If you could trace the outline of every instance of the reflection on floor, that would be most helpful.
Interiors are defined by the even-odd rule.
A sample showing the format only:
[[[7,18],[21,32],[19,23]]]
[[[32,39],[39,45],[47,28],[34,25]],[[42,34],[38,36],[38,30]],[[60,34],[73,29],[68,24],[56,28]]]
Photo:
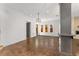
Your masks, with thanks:
[[[58,41],[58,37],[54,37],[44,36],[36,36],[38,37],[34,37],[29,40],[27,38],[27,41],[25,40],[15,44],[8,46],[4,48],[0,51],[0,55],[12,56],[10,55],[15,56],[38,56],[36,55],[45,56],[43,55],[48,56],[54,56],[59,55],[58,48],[58,43],[59,45]]]
[[[79,56],[79,39],[73,39],[72,46],[73,50],[72,48],[73,54],[73,55],[78,56]]]
[[[0,55],[9,56],[57,56],[61,55],[58,50],[59,46],[58,48],[59,44],[59,40],[58,39],[60,38],[56,37],[44,36],[36,36],[38,37],[34,37],[28,40],[29,39],[16,43],[17,44],[13,44],[3,48],[0,52]],[[72,51],[74,56],[77,55],[79,56],[79,40],[77,39],[73,39],[72,44],[72,49],[73,47]]]

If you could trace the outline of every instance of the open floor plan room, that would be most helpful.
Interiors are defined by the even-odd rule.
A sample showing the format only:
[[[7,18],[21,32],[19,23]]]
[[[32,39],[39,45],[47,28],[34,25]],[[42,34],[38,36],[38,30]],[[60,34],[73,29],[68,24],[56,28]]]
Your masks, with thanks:
[[[79,16],[78,11],[79,13],[79,3],[0,3],[0,56],[79,56]]]

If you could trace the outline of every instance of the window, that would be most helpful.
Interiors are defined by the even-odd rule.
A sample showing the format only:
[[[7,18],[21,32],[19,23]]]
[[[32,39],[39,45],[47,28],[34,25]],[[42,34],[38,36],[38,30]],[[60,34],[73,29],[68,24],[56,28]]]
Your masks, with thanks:
[[[41,25],[41,32],[43,32],[43,25]]]
[[[45,25],[45,32],[48,32],[48,27],[49,26]]]
[[[54,26],[50,25],[50,32],[53,32],[53,27]]]

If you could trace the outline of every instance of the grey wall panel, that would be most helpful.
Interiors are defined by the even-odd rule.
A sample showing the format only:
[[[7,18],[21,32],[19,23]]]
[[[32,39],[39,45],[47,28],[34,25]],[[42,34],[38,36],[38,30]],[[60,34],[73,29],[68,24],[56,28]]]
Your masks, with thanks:
[[[31,37],[31,32],[30,29],[31,31],[30,26],[31,28],[31,23],[29,22],[27,22],[26,25],[26,37],[29,38]]]

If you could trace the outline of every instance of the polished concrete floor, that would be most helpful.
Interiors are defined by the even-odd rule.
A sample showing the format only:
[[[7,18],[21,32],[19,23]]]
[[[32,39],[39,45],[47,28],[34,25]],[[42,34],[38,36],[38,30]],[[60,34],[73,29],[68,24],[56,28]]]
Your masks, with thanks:
[[[36,37],[30,38],[26,40],[13,44],[5,47],[0,51],[0,55],[3,56],[59,56],[62,54],[58,52],[60,51],[58,50],[59,48],[59,38],[58,37],[44,36],[38,36]],[[79,55],[79,40],[77,39],[73,39],[72,47],[73,47],[72,51],[74,56]]]

